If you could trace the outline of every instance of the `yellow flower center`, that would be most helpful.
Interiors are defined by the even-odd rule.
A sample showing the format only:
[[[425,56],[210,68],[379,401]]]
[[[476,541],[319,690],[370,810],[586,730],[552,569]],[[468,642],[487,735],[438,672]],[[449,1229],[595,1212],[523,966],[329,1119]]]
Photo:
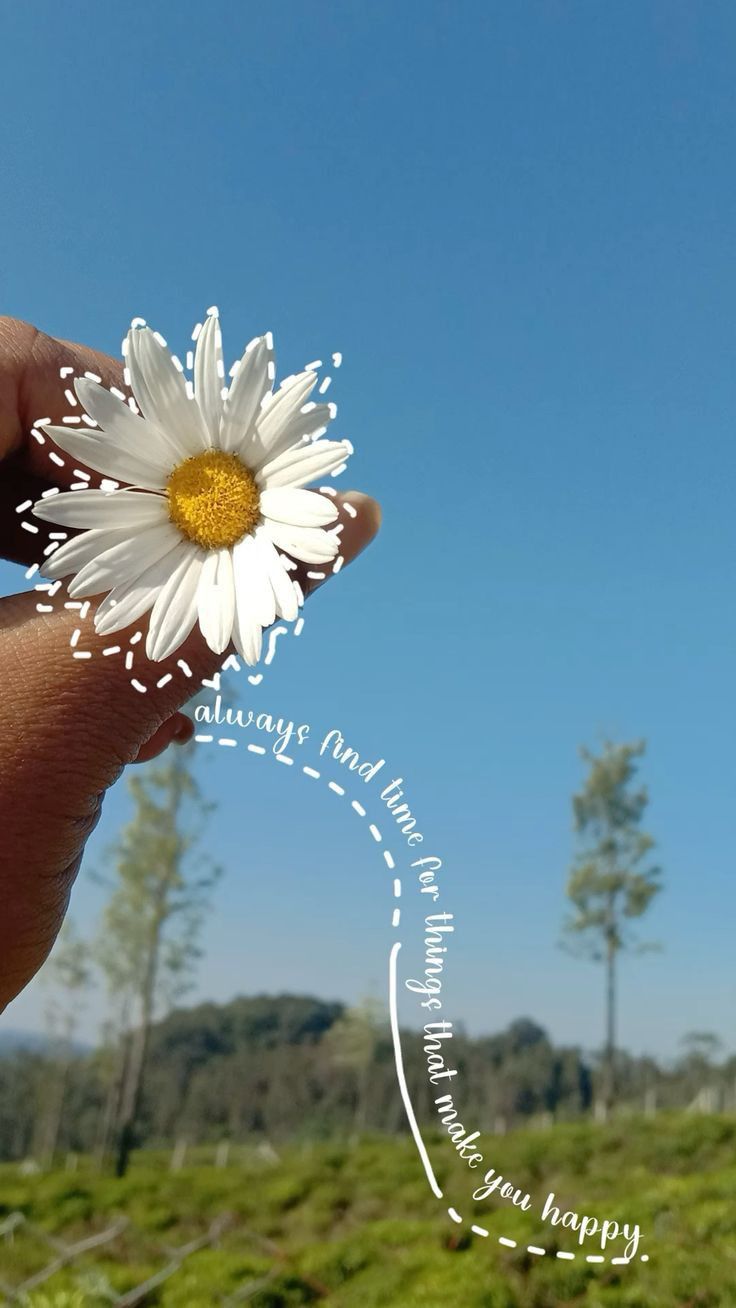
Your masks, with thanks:
[[[167,483],[168,509],[171,520],[184,536],[206,549],[228,548],[254,529],[260,519],[260,497],[254,476],[236,455],[218,450],[210,450],[184,460],[171,474]]]

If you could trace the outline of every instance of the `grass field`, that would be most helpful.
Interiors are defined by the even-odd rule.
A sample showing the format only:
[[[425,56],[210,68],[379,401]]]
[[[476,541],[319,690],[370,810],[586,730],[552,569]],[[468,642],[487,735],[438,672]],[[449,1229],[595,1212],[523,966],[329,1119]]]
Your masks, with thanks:
[[[246,1302],[260,1308],[325,1302],[352,1308],[593,1308],[689,1308],[736,1304],[736,1118],[719,1116],[662,1117],[601,1127],[581,1123],[484,1139],[485,1161],[531,1193],[535,1212],[524,1212],[503,1201],[472,1205],[471,1194],[478,1181],[444,1140],[431,1149],[445,1199],[431,1195],[411,1140],[366,1140],[356,1146],[292,1146],[273,1163],[246,1152],[219,1168],[195,1158],[180,1171],[169,1172],[169,1154],[140,1154],[125,1181],[93,1175],[82,1159],[77,1170],[23,1178],[15,1166],[0,1167],[0,1222],[18,1210],[31,1223],[0,1239],[0,1277],[8,1303],[23,1302],[35,1308],[98,1308],[111,1303],[161,1304],[169,1308],[199,1308]],[[549,1190],[560,1207],[640,1226],[647,1262],[587,1264],[585,1253],[601,1253],[599,1244],[588,1240],[581,1258],[575,1234],[539,1221],[539,1212]],[[130,1223],[112,1242],[76,1259],[20,1301],[7,1292],[58,1257],[41,1231],[73,1243],[111,1226],[120,1214]],[[175,1272],[136,1300],[136,1287],[177,1262],[176,1247],[206,1239],[212,1221],[221,1217],[226,1225],[215,1241],[189,1253]],[[575,1261],[557,1259],[556,1249],[578,1252]],[[446,1214],[450,1204],[464,1216],[460,1226]],[[473,1222],[489,1230],[487,1238],[472,1233]],[[528,1252],[529,1244],[551,1251],[542,1256]],[[499,1236],[517,1241],[517,1247],[499,1244]]]

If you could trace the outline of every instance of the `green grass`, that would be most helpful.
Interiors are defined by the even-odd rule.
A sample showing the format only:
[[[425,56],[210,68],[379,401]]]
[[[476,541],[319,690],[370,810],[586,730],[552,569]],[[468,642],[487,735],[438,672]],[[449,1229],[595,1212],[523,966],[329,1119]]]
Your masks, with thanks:
[[[223,1170],[199,1161],[172,1175],[166,1155],[140,1154],[124,1182],[93,1175],[82,1160],[78,1172],[23,1178],[16,1167],[0,1167],[0,1219],[18,1209],[43,1230],[73,1242],[126,1214],[132,1226],[113,1243],[58,1273],[28,1300],[34,1308],[103,1308],[105,1285],[123,1294],[154,1274],[171,1256],[164,1250],[197,1238],[217,1215],[228,1213],[232,1224],[215,1246],[190,1255],[181,1269],[144,1301],[170,1308],[211,1308],[246,1282],[253,1284],[248,1303],[264,1308],[325,1302],[350,1308],[590,1308],[706,1308],[736,1304],[736,1118],[664,1115],[655,1121],[634,1119],[604,1128],[580,1123],[483,1139],[485,1161],[531,1194],[535,1212],[523,1212],[502,1201],[474,1206],[470,1195],[483,1177],[467,1169],[444,1140],[430,1150],[446,1197],[440,1202],[430,1192],[411,1140],[367,1140],[354,1147],[326,1145],[288,1148],[278,1164],[266,1164],[250,1153]],[[540,1222],[539,1211],[550,1189],[559,1206],[640,1226],[648,1263],[589,1265],[579,1255],[573,1263],[527,1253],[528,1244],[578,1251],[575,1234]],[[34,1236],[19,1233],[11,1243],[0,1240],[0,1282],[15,1285],[51,1260],[51,1252]],[[489,1229],[488,1239],[471,1233],[473,1221]],[[458,1226],[446,1214],[452,1204],[465,1220]],[[498,1244],[501,1235],[519,1242],[514,1249]],[[589,1241],[583,1253],[600,1253],[599,1245]]]

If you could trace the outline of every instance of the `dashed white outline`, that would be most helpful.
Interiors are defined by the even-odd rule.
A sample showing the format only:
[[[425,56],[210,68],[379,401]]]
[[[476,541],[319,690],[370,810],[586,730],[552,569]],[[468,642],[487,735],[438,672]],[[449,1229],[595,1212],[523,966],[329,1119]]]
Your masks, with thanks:
[[[51,417],[43,416],[32,422],[31,435],[46,451],[51,462],[62,468],[73,461],[48,448],[49,439],[40,428],[51,424]],[[264,662],[267,666],[273,661],[278,636],[290,630],[295,637],[301,635],[305,617],[300,613],[290,627],[276,626],[268,629],[268,650]],[[60,379],[65,382],[64,397],[72,408],[79,408],[79,401],[72,388],[76,370],[74,366],[64,365],[59,368]],[[93,428],[98,424],[86,413],[62,415],[61,424],[74,425],[83,422]],[[80,480],[70,484],[69,490],[87,489],[92,475],[72,466],[72,471]],[[65,532],[48,532],[51,544],[42,551],[46,557],[69,535]],[[134,413],[139,411],[133,395],[125,395],[117,386],[108,386],[110,392],[126,402]],[[75,633],[70,641],[73,658],[93,658],[93,653],[74,649],[80,635]],[[117,489],[121,483],[97,473],[100,489]],[[36,522],[23,520],[19,525],[30,534],[39,534],[40,528]],[[20,514],[32,509],[33,501],[28,499],[15,506],[15,512]],[[331,564],[331,574],[337,574],[343,565],[344,558],[338,554]],[[330,574],[323,571],[311,571],[306,574],[311,580],[322,581]],[[186,354],[186,371],[193,372],[194,354],[190,349]],[[140,693],[147,690],[136,677],[130,677],[130,685]],[[86,369],[83,374],[85,378],[101,384],[101,376]],[[39,564],[33,564],[24,573],[29,581],[39,570]],[[318,388],[318,394],[325,394],[332,379],[327,376]],[[38,613],[54,612],[54,605],[43,605],[39,602],[36,606]],[[121,646],[110,646],[101,652],[108,656],[121,652]],[[257,685],[264,679],[262,673],[248,676],[250,684]],[[193,674],[183,660],[178,660],[177,665],[189,678]],[[134,316],[130,327],[146,326],[146,319]],[[339,368],[343,355],[337,352],[332,355],[333,367]],[[60,487],[54,486],[42,493],[42,498],[59,493]],[[190,336],[195,343],[203,324],[198,322]],[[304,440],[318,440],[327,428],[322,428]],[[322,360],[306,365],[305,371],[322,368]],[[269,378],[275,381],[275,366],[272,358],[269,363]],[[269,351],[273,351],[273,336],[270,332],[265,335]],[[132,671],[132,660],[126,650],[125,671]],[[336,494],[333,488],[321,486],[316,489],[321,493]],[[300,608],[304,601],[303,592],[295,581]],[[33,586],[36,591],[49,591],[48,584],[40,583]],[[130,372],[124,365],[124,382],[130,388]],[[185,369],[178,358],[172,355],[175,365],[184,374]],[[122,341],[121,351],[125,365],[127,338]],[[345,504],[345,511],[352,517],[356,516],[353,506]],[[168,683],[170,675],[156,683],[157,690]],[[166,347],[166,341],[160,333],[155,332],[156,339]],[[315,407],[315,401],[303,406],[302,413]],[[337,406],[330,402],[331,417],[336,417]],[[52,597],[62,584],[60,580],[49,593]],[[142,633],[138,633],[129,641],[131,645],[141,638]],[[354,451],[351,442],[345,442],[349,455]],[[208,316],[219,312],[213,305],[207,312]],[[234,376],[238,368],[234,363],[229,376]],[[335,477],[345,465],[331,474]],[[223,400],[227,393],[226,385],[223,389]]]
[[[398,1011],[397,960],[402,946],[400,940],[395,940],[390,950],[388,984],[390,1025],[397,1079],[408,1123],[429,1185],[436,1198],[440,1199],[444,1197],[435,1175],[418,1123],[405,1076]],[[589,1264],[627,1265],[636,1260],[619,1256],[608,1258],[601,1254],[586,1254],[546,1249],[537,1245],[520,1246],[518,1241],[499,1235],[496,1239],[500,1245],[513,1249],[521,1247],[532,1256],[552,1256],[565,1261],[583,1260]],[[308,765],[302,765],[301,772],[311,779],[324,781],[331,792],[341,797],[346,795],[345,788],[333,780],[325,778],[320,771]],[[263,757],[269,754],[279,762],[293,764],[293,758],[269,751],[263,746],[248,742],[246,750]],[[452,1206],[448,1206],[447,1214],[455,1224],[462,1225],[466,1219]],[[392,882],[393,898],[398,901],[402,894],[402,883],[400,877],[394,877]],[[367,817],[367,811],[358,800],[350,800],[350,807],[359,817]],[[473,1222],[470,1228],[473,1233],[487,1239],[492,1234],[488,1229]],[[369,823],[368,828],[375,842],[383,844],[383,835],[375,823]],[[216,738],[211,734],[196,734],[193,739],[199,743],[213,743]],[[401,915],[399,907],[392,910],[391,925],[395,930],[400,925]],[[385,847],[381,852],[388,867],[395,868],[393,857]],[[217,743],[230,746],[238,745],[238,740],[219,737]],[[649,1262],[649,1254],[639,1254],[638,1262]]]

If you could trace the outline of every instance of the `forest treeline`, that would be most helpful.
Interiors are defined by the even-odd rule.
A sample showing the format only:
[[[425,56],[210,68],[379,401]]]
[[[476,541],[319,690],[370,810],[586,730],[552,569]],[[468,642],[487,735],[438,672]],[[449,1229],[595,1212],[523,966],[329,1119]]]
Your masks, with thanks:
[[[338,1138],[367,1131],[391,1134],[405,1131],[405,1118],[398,1091],[390,1037],[382,1011],[371,1002],[352,1008],[301,995],[241,997],[223,1005],[209,1004],[175,1010],[151,1028],[149,1066],[135,1143],[142,1146],[203,1142]],[[500,1132],[530,1120],[564,1120],[591,1113],[606,1070],[602,1061],[573,1047],[555,1047],[541,1025],[520,1017],[499,1034],[471,1038],[457,1032],[453,1038],[456,1096],[464,1120],[486,1132]],[[17,1050],[0,1059],[0,1159],[10,1161],[39,1156],[48,1133],[49,1105],[63,1105],[55,1130],[55,1151],[95,1153],[104,1137],[110,1090],[110,1050],[70,1054],[51,1045],[45,1050]],[[618,1054],[619,1111],[691,1106],[711,1110],[733,1107],[736,1084],[736,1057],[717,1063],[711,1037],[693,1034],[680,1061],[666,1068],[649,1059]],[[407,1078],[419,1120],[430,1123],[434,1115],[420,1032],[405,1031],[403,1045]]]

